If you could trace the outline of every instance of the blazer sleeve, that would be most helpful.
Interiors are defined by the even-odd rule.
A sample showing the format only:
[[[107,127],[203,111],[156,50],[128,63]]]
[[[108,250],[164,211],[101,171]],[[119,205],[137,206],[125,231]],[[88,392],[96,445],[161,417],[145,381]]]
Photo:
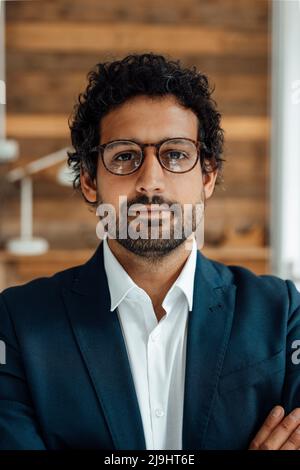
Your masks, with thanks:
[[[27,382],[20,349],[12,320],[9,314],[8,308],[5,304],[4,293],[0,294],[0,349],[1,353],[0,360],[0,450],[46,450],[46,446],[42,438]]]
[[[295,408],[300,406],[300,293],[296,288],[293,282],[289,281],[286,281],[289,302],[288,317],[286,339],[286,367],[285,380],[283,392],[283,406],[287,414]]]

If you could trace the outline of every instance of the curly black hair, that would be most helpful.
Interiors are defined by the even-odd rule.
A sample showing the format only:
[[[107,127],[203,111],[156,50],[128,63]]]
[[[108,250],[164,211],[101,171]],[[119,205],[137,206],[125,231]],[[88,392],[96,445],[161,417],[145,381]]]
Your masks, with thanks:
[[[142,54],[130,54],[121,60],[99,63],[87,74],[88,84],[85,91],[79,94],[77,103],[75,104],[69,125],[71,133],[71,140],[74,151],[68,151],[68,165],[72,168],[74,176],[73,185],[74,189],[79,189],[86,201],[92,205],[84,196],[81,190],[80,179],[80,172],[81,168],[87,172],[92,181],[96,178],[98,157],[98,152],[91,150],[100,143],[100,122],[103,116],[129,99],[139,95],[145,95],[153,97],[161,97],[167,95],[173,95],[181,105],[194,111],[198,118],[198,138],[204,145],[200,159],[202,170],[204,174],[217,169],[221,170],[223,160],[222,156],[224,139],[224,132],[220,126],[221,116],[216,107],[216,102],[210,97],[214,89],[210,87],[207,76],[197,70],[195,66],[191,68],[185,68],[181,65],[180,60],[168,60],[165,56],[152,53],[144,53]],[[220,178],[219,170],[217,183]]]

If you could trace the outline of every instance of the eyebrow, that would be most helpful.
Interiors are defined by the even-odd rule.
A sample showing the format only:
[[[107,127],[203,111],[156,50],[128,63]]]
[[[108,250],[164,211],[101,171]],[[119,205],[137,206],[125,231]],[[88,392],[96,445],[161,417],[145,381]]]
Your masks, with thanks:
[[[133,141],[140,144],[143,144],[144,142],[137,138],[131,137],[127,137],[125,138],[119,138],[110,140],[110,142],[115,141],[124,140],[128,140]],[[177,136],[166,136],[158,140],[157,142],[161,142],[162,141],[171,139],[186,138],[191,138],[189,137],[184,136],[180,135],[181,136],[175,135]]]

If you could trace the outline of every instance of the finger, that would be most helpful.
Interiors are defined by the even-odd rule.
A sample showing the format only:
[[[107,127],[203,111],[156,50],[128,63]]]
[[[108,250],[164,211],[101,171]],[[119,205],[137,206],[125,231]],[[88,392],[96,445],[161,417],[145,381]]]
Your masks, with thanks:
[[[268,416],[260,429],[250,444],[249,450],[258,450],[264,441],[269,437],[272,432],[280,422],[284,416],[284,409],[280,406],[275,406],[272,410]]]
[[[299,450],[300,446],[300,424],[296,429],[289,437],[280,450]]]
[[[281,448],[288,439],[290,439],[292,434],[300,423],[300,408],[296,408],[280,422],[265,441],[261,444],[260,449],[263,450],[277,450]]]

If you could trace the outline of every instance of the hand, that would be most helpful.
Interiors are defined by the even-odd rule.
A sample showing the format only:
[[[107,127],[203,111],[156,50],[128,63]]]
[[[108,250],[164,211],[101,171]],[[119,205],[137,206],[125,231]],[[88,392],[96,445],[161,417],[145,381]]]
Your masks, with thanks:
[[[300,450],[300,408],[295,408],[290,414],[285,417],[284,409],[280,406],[276,406],[271,412],[258,432],[250,444],[249,450]]]

